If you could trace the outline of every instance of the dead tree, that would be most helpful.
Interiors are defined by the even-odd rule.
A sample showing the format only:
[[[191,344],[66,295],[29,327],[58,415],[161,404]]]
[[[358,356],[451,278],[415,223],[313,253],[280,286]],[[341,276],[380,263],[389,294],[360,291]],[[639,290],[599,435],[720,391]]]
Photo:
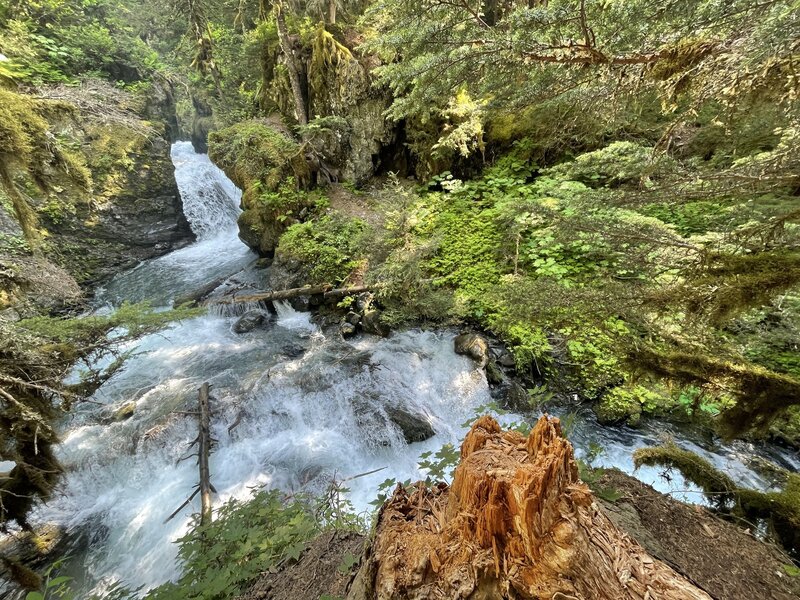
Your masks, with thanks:
[[[347,600],[495,599],[576,600],[710,600],[710,596],[664,563],[648,555],[645,550],[611,523],[597,506],[588,487],[580,479],[570,443],[562,436],[558,419],[541,418],[527,438],[515,431],[503,431],[495,420],[485,415],[474,424],[461,447],[461,459],[451,487],[443,483],[431,488],[420,484],[409,492],[400,485],[379,515],[374,542],[351,588]]]
[[[233,295],[223,297],[212,301],[207,304],[228,304],[262,302],[266,302],[286,300],[303,296],[313,296],[322,295],[325,299],[340,298],[349,295],[378,290],[381,285],[363,286],[354,286],[342,288],[334,288],[330,285],[319,285],[317,286],[307,286],[267,292],[257,292],[239,296]]]
[[[199,390],[199,397],[198,412],[189,414],[196,414],[198,418],[199,430],[198,435],[192,443],[190,448],[197,444],[198,450],[196,454],[190,454],[178,460],[178,463],[192,456],[197,456],[199,469],[199,485],[183,504],[164,521],[167,522],[173,518],[199,494],[201,499],[200,526],[207,525],[212,521],[212,510],[211,493],[216,491],[210,481],[209,457],[213,440],[210,431],[210,383],[204,382]]]

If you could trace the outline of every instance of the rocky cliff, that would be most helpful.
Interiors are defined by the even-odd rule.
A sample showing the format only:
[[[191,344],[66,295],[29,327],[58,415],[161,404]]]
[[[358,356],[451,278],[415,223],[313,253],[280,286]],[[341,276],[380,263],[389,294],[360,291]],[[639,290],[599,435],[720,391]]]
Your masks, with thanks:
[[[175,130],[173,101],[168,83],[141,83],[131,92],[94,80],[78,88],[56,87],[25,94],[17,90],[0,90],[0,232],[0,262],[3,291],[0,308],[10,308],[25,299],[28,305],[22,312],[35,308],[50,310],[62,300],[69,302],[80,296],[77,284],[89,287],[145,259],[164,254],[194,239],[184,215],[169,153]]]

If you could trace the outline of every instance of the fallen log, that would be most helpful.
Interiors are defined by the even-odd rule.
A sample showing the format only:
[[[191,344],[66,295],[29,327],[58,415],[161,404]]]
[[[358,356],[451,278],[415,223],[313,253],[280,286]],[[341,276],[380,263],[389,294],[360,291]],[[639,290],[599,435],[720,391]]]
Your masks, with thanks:
[[[562,435],[558,419],[541,418],[527,438],[515,431],[505,431],[487,415],[476,422],[462,444],[460,461],[451,488],[442,483],[430,488],[422,484],[408,491],[401,484],[379,514],[374,541],[347,596],[347,600],[432,599],[628,600],[710,600],[710,596],[666,564],[654,558],[618,528],[599,510],[588,487],[580,481],[571,445]]]
[[[326,299],[336,298],[366,292],[374,291],[383,286],[377,285],[366,285],[341,288],[334,288],[328,285],[309,286],[243,295],[232,295],[210,301],[206,305],[264,302],[287,300],[298,297],[321,295]]]
[[[186,305],[193,307],[197,306],[200,302],[204,300],[229,278],[225,276],[218,278],[203,286],[177,297],[173,302],[173,308],[177,308],[181,306]]]

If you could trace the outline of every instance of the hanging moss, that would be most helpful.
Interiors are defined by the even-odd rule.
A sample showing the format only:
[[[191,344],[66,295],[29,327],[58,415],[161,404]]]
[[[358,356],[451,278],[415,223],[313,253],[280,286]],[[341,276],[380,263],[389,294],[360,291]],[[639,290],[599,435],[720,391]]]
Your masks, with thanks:
[[[707,316],[711,323],[718,325],[751,308],[768,304],[772,298],[800,284],[800,252],[771,251],[752,254],[711,254],[706,260],[699,275],[676,292],[685,298],[688,310],[691,314]]]
[[[722,504],[731,499],[738,488],[731,478],[716,469],[707,461],[695,453],[682,449],[670,442],[662,446],[643,448],[634,451],[634,464],[637,469],[642,465],[653,466],[661,465],[678,469],[686,479],[698,486],[708,494],[713,495],[712,499],[717,503]]]
[[[750,518],[758,517],[771,520],[782,542],[790,549],[797,549],[800,544],[800,475],[795,473],[787,473],[785,487],[779,492],[762,492],[737,486],[732,479],[711,465],[708,461],[694,453],[680,448],[671,442],[662,446],[638,449],[634,453],[634,463],[637,469],[643,465],[655,466],[660,465],[678,469],[686,479],[697,485],[707,493],[718,506],[723,507],[732,500],[735,504],[733,509],[734,513]]]
[[[734,396],[737,403],[722,414],[723,433],[733,436],[749,431],[765,432],[776,417],[791,406],[800,404],[800,380],[788,375],[778,373],[750,363],[738,362],[710,355],[698,349],[684,346],[678,349],[661,350],[650,347],[639,348],[631,358],[639,369],[643,369],[655,375],[686,385],[701,382],[707,386],[727,392]]]
[[[337,77],[337,71],[341,68],[347,68],[354,59],[349,49],[337,41],[325,28],[324,23],[319,23],[312,44],[312,52],[308,70],[308,81],[313,92],[319,95],[331,93],[328,87],[332,80],[337,81],[340,87],[349,83],[345,77]]]

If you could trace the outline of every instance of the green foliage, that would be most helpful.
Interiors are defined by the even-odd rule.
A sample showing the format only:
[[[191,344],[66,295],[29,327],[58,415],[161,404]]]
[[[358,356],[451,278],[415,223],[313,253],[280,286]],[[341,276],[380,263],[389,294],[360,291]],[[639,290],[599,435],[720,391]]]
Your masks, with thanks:
[[[649,179],[668,169],[672,161],[667,156],[655,154],[652,148],[647,148],[632,142],[617,141],[612,143],[603,149],[583,154],[572,160],[547,170],[545,174],[581,182],[591,187],[616,186],[627,184],[646,185]]]
[[[307,272],[308,283],[315,284],[329,283],[336,284],[343,282],[360,264],[364,251],[362,244],[367,224],[360,220],[333,215],[322,217],[316,220],[297,223],[289,227],[280,239],[278,250],[283,256],[297,260]]]
[[[307,499],[296,498],[286,501],[278,491],[258,491],[246,502],[230,500],[215,511],[215,519],[203,527],[196,523],[191,532],[179,540],[179,555],[183,568],[178,582],[165,584],[148,593],[147,600],[195,599],[222,600],[235,597],[243,591],[246,585],[261,573],[275,567],[287,559],[297,560],[308,544],[322,529]]]
[[[13,61],[15,68],[13,79],[35,84],[70,82],[89,74],[116,80],[132,81],[149,76],[160,66],[156,53],[143,42],[137,30],[128,23],[132,3],[125,0],[87,0],[78,4],[56,0],[35,0],[14,5],[0,20],[0,28],[3,34],[0,38],[0,51]]]

